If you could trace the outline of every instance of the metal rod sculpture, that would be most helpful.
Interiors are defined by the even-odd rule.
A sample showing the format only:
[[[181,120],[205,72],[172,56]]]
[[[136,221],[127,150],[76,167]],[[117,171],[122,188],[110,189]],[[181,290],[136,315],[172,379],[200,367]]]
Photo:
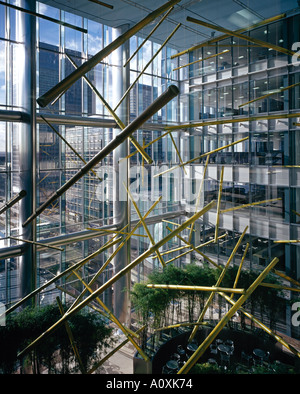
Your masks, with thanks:
[[[41,107],[45,107],[47,105],[61,93],[66,91],[68,89],[79,79],[85,74],[89,71],[106,57],[119,47],[140,30],[170,8],[176,4],[180,2],[180,0],[171,0],[166,3],[149,14],[143,19],[123,34],[118,37],[111,43],[101,50],[91,58],[81,65],[78,69],[73,72],[43,95],[36,100]]]
[[[152,104],[124,129],[84,166],[69,180],[62,186],[45,202],[22,224],[25,226],[33,220],[39,215],[52,203],[63,194],[96,165],[123,142],[147,120],[171,100],[179,94],[179,89],[174,85],[170,85]]]
[[[4,213],[6,210],[10,208],[23,198],[25,197],[27,193],[26,192],[25,190],[21,190],[19,193],[6,203],[0,208],[0,214]]]
[[[221,209],[221,213],[224,213],[232,211],[249,207],[266,203],[271,202],[278,201],[282,199],[280,198],[277,198],[273,199],[264,200],[256,202],[241,205],[234,207],[229,208],[222,210]]]
[[[250,245],[251,244],[247,243],[240,263],[239,266],[236,276],[235,281],[233,287],[234,288],[236,288],[240,275],[242,268],[247,252]],[[231,298],[233,298],[234,294],[232,292]]]
[[[215,327],[192,355],[178,372],[178,374],[186,373],[190,371],[190,370],[198,360],[202,356],[209,346],[218,335],[228,322],[231,318],[244,303],[248,299],[258,286],[279,261],[279,258],[274,258],[270,263],[260,274],[256,279],[250,286],[246,291],[244,295],[241,296],[229,310]]]
[[[187,53],[193,51],[202,47],[209,46],[221,40],[231,37],[231,35],[227,34],[223,34],[225,35],[219,36],[214,38],[197,45],[178,53],[171,56],[171,59],[178,57]],[[273,17],[269,18],[250,26],[249,27],[240,29],[235,31],[237,33],[242,33],[253,29],[263,25],[268,24],[281,19],[285,17],[287,15],[284,13]]]
[[[77,306],[66,312],[63,317],[43,333],[35,340],[18,354],[18,357],[22,357],[26,354],[40,342],[59,327],[69,318],[77,312],[89,304],[93,300],[101,294],[107,289],[114,283],[129,272],[136,266],[158,249],[182,231],[187,227],[194,221],[198,219],[214,206],[215,206],[215,201],[211,201],[208,205],[188,219],[181,225],[159,241],[153,246],[149,248],[139,256],[133,261],[121,270],[110,279],[77,305]]]
[[[126,127],[125,125],[121,120],[116,113],[111,107],[91,81],[84,75],[83,77],[86,82],[91,89],[101,101],[106,108],[113,117],[117,124],[122,130]],[[150,164],[154,161],[151,158],[144,150],[135,138],[132,135],[128,137],[131,142],[140,153],[145,160]],[[65,53],[66,56],[73,66],[77,69],[79,69],[77,65],[69,55]]]
[[[226,34],[234,36],[239,38],[267,48],[276,50],[277,51],[285,54],[289,56],[292,56],[296,53],[292,51],[274,44],[271,44],[262,40],[247,36],[244,35],[219,26],[193,18],[188,16],[186,19],[187,21],[195,23],[212,29],[218,31],[222,32]]]
[[[90,1],[105,7],[110,9],[114,9],[114,6],[103,2],[98,0],[88,0]]]
[[[193,291],[201,291],[222,292],[227,292],[239,294],[245,294],[245,290],[244,289],[232,288],[223,288],[214,286],[208,287],[210,286],[197,286],[181,285],[177,285],[157,284],[147,284],[148,289],[149,288],[166,289],[174,290]]]
[[[41,246],[48,248],[54,249],[59,251],[63,251],[64,249],[54,246],[49,245],[45,243],[38,242],[25,239],[12,236],[9,236],[9,238],[22,242],[28,243]]]

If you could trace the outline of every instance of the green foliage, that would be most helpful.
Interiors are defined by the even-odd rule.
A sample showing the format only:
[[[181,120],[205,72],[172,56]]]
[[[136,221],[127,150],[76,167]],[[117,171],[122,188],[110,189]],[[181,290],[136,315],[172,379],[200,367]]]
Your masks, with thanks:
[[[222,372],[221,368],[217,365],[213,365],[208,363],[204,363],[200,364],[195,364],[192,368],[189,373],[192,374],[218,374],[222,373]]]
[[[6,326],[0,328],[0,372],[10,374],[16,370],[19,361],[16,355],[58,320],[61,316],[57,305],[53,304],[38,308],[27,308],[20,312],[14,315],[9,315],[6,320]],[[42,366],[47,368],[49,373],[69,373],[78,371],[78,363],[75,362],[74,353],[68,336],[66,332],[65,326],[61,326],[35,347],[34,351],[30,355],[27,361],[34,372],[39,373]],[[68,321],[70,327],[81,359],[86,369],[90,368],[96,356],[97,352],[103,350],[112,343],[111,334],[112,329],[108,327],[102,319],[98,315],[81,311],[71,317]],[[65,311],[68,308],[64,306]]]

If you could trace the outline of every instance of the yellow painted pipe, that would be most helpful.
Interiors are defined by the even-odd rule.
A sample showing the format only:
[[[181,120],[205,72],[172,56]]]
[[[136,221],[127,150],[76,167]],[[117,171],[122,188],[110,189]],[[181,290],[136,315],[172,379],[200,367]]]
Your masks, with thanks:
[[[169,250],[161,253],[162,256],[168,254],[173,253],[180,250],[188,248],[190,246],[186,245],[188,246],[182,246],[172,249]],[[157,256],[152,256],[152,260],[153,259],[157,258]]]
[[[251,244],[247,243],[245,249],[240,263],[239,266],[235,280],[233,287],[234,288],[236,288],[240,275],[241,271],[244,261],[245,258],[249,247],[250,245]],[[234,294],[233,295],[232,293],[231,298],[233,298]]]
[[[261,283],[260,286],[272,288],[280,290],[286,290],[291,291],[300,292],[300,290],[299,288],[295,288],[281,285],[269,283],[263,282],[265,283]]]
[[[244,230],[234,248],[230,256],[227,261],[227,262],[220,275],[217,281],[215,287],[219,287],[231,262],[235,255],[248,229],[247,225]],[[197,322],[201,322],[202,321],[207,310],[213,298],[215,292],[211,292],[211,293],[208,299],[207,299],[203,309],[197,321]],[[196,326],[192,332],[190,336],[188,341],[191,342],[194,338],[196,334],[197,330]]]
[[[197,322],[192,322],[190,323],[179,323],[167,326],[154,329],[154,332],[157,332],[167,330],[174,328],[185,327],[189,326],[198,325],[198,326],[202,325],[206,326],[210,324],[207,322],[195,323]]]
[[[86,76],[84,75],[83,77],[89,86],[92,90],[97,96],[112,116],[122,131],[126,126],[125,125],[118,116],[108,103],[100,93],[98,90]],[[139,152],[146,161],[150,164],[154,161],[151,158],[144,150],[140,145],[136,139],[135,139],[132,135],[128,137],[131,142]],[[78,69],[78,67],[76,64],[69,55],[65,53],[65,55],[76,69]]]
[[[215,206],[215,201],[212,201],[208,204],[201,210],[185,221],[184,223],[158,242],[153,246],[149,248],[129,264],[117,273],[110,279],[96,290],[90,295],[82,301],[75,307],[65,313],[66,314],[45,331],[18,354],[18,357],[22,357],[26,354],[40,342],[56,329],[62,325],[68,319],[90,303],[93,300],[101,294],[118,280],[132,270],[136,266],[148,257],[157,249],[161,247],[166,243],[176,236],[187,227],[191,225],[192,222],[198,219]]]
[[[186,162],[185,163],[174,166],[158,174],[154,174],[153,178],[158,177],[168,172],[181,167],[183,166],[191,163],[213,153],[215,153],[232,146],[234,145],[242,142],[249,139],[249,137],[246,137],[239,140],[229,144],[213,150],[203,154]]]
[[[299,83],[293,84],[284,88],[278,89],[275,91],[264,95],[249,101],[242,104],[238,106],[239,108],[247,105],[257,101],[261,100],[270,96],[274,94],[279,93],[294,87],[300,85],[300,81]]]
[[[300,241],[300,240],[277,240],[272,242],[276,243],[299,243]]]
[[[206,164],[205,162],[204,170],[201,182],[198,193],[195,208],[195,210],[196,212],[199,206],[201,195],[202,190],[204,182],[207,169],[210,157],[210,155],[207,155]],[[194,226],[194,222],[191,227],[190,233],[189,235],[188,242],[191,243],[192,237],[192,233]]]
[[[173,69],[173,71],[175,71],[194,64],[210,59],[221,55],[226,53],[230,51],[229,50],[225,50],[221,52],[207,57],[205,58],[200,59],[189,63],[178,67]]]
[[[283,53],[289,56],[292,56],[296,53],[292,51],[274,44],[271,44],[262,40],[244,35],[219,26],[193,18],[188,16],[186,20],[214,30],[219,31],[232,36],[251,42],[260,46],[275,50],[278,52]]]
[[[124,183],[124,186],[134,207],[143,226],[147,234],[150,241],[153,246],[155,245],[155,242],[145,222],[137,205],[130,191],[126,186]],[[166,265],[158,249],[156,249],[156,253],[159,260],[163,267],[167,266]]]
[[[171,263],[172,262],[185,255],[187,255],[187,254],[192,252],[193,250],[194,249],[189,249],[191,250],[185,251],[186,252],[180,254],[165,262],[167,264]]]
[[[162,44],[160,48],[158,50],[153,56],[147,63],[143,69],[134,81],[125,92],[117,105],[114,110],[115,111],[119,106],[133,87],[137,82],[142,75],[143,75],[145,71],[151,63],[158,55],[162,50],[164,47],[177,31],[181,25],[181,23],[179,23],[172,32]]]
[[[202,356],[209,346],[215,339],[221,331],[226,325],[236,312],[247,300],[256,289],[259,285],[278,262],[279,260],[278,258],[274,258],[271,262],[260,274],[247,290],[245,294],[240,297],[230,309],[223,317],[220,321],[200,345],[196,351],[192,355],[178,372],[177,374],[188,373],[190,370],[199,359]]]
[[[275,339],[282,345],[285,347],[295,355],[300,358],[300,352],[291,345],[289,344],[281,337],[274,332],[268,327],[248,312],[242,307],[240,307],[239,310],[241,312],[247,317],[260,327],[262,329]],[[226,299],[227,301],[233,305],[236,303],[225,294],[224,293],[220,293],[220,295]]]
[[[232,36],[228,34],[224,34],[224,35],[216,37],[207,41],[197,45],[178,53],[171,56],[171,59],[178,57],[187,53],[193,51],[202,47],[209,46],[212,44],[227,38],[231,37]],[[287,15],[284,13],[277,15],[277,16],[266,19],[248,27],[237,30],[234,32],[240,33],[248,31],[263,25],[268,24],[281,19],[285,17]]]
[[[157,284],[147,284],[147,288],[167,289],[172,290],[194,291],[199,291],[226,292],[232,292],[238,294],[245,294],[245,290],[243,289],[231,288],[224,288],[212,286],[197,286],[181,285],[177,285]]]
[[[169,223],[176,226],[180,226],[180,224],[174,222],[164,219],[162,219],[162,223],[163,222]],[[190,229],[191,231],[192,226],[188,228],[186,229]]]
[[[181,157],[180,153],[176,144],[173,136],[171,132],[169,132],[169,134],[171,138],[171,140],[173,144],[179,159],[179,161],[183,164],[183,168],[186,174],[187,174],[186,169],[184,167],[183,161]]]
[[[221,213],[223,213],[231,211],[245,208],[257,205],[263,204],[268,202],[272,202],[282,200],[281,198],[276,198],[274,199],[264,200],[252,203],[240,205],[241,206],[232,207],[221,211]]]
[[[70,341],[75,357],[77,360],[82,374],[86,374],[86,370],[81,359],[77,346],[74,340],[73,334],[69,324],[67,320],[65,323],[65,325],[66,331]],[[60,312],[63,317],[64,313],[63,306],[59,297],[56,297],[56,301],[57,301]]]
[[[293,283],[295,285],[300,287],[300,283],[296,280],[279,271],[274,269],[273,272],[278,276],[283,278],[291,283]]]
[[[219,190],[218,194],[217,207],[216,219],[215,234],[214,242],[216,243],[218,239],[219,222],[220,214],[221,199],[222,193],[223,180],[224,170],[224,166],[222,166],[220,178]]]

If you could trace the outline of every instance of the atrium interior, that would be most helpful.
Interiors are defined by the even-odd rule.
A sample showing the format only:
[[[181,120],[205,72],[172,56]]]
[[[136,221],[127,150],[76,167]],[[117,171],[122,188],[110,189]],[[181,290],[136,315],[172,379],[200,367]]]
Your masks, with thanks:
[[[256,373],[300,372],[300,136],[300,2],[296,0],[152,0],[104,0],[7,0],[0,3],[0,343],[7,351],[0,359],[0,373],[101,373],[101,365],[128,343],[136,351],[132,359],[133,373],[195,373],[203,367],[207,372]]]

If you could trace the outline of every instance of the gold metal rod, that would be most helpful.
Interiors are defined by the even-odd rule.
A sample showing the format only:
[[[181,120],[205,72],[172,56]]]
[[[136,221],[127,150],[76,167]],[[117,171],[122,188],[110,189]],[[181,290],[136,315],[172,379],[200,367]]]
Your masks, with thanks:
[[[152,245],[155,245],[155,242],[145,222],[137,205],[129,189],[129,187],[128,189],[124,183],[124,186],[133,205],[144,228]],[[158,249],[155,252],[162,266],[165,267],[166,265]]]
[[[224,166],[222,166],[220,178],[219,190],[218,194],[217,207],[216,219],[215,234],[214,242],[217,243],[219,226],[220,208],[221,204],[222,188],[223,184]]]
[[[114,283],[129,272],[136,266],[152,254],[158,249],[181,232],[187,227],[194,221],[198,219],[215,206],[215,201],[212,201],[208,204],[201,210],[188,219],[180,226],[159,241],[153,246],[149,248],[111,278],[105,283],[101,286],[74,308],[68,312],[60,319],[45,331],[18,354],[18,357],[22,357],[26,354],[40,342],[56,329],[62,325],[64,321],[68,319],[90,303],[93,300],[107,289]]]
[[[242,307],[240,307],[239,310],[241,312],[271,336],[275,339],[282,345],[285,347],[295,355],[300,358],[300,352],[291,345],[289,344],[281,337],[274,332],[268,327],[248,312]],[[233,305],[236,303],[225,294],[223,293],[218,293],[223,297],[224,297],[227,301]]]
[[[49,245],[39,242],[28,240],[11,236],[7,237],[18,241],[32,244],[42,246],[48,248],[54,249],[60,251],[64,251],[64,249],[62,248],[57,247]]]
[[[87,164],[86,160],[79,154],[65,138],[53,127],[43,115],[40,115],[41,119],[45,120],[44,121],[59,137],[73,152],[84,164]],[[92,168],[91,171],[101,182],[102,180]]]
[[[162,50],[164,47],[173,36],[179,28],[181,25],[181,23],[179,23],[175,28],[173,31],[162,44],[160,48],[158,50],[153,56],[147,63],[143,69],[136,78],[133,82],[125,92],[118,103],[114,110],[115,112],[120,105],[131,90],[137,82],[142,75],[143,75],[145,71],[151,63],[158,55]]]
[[[183,165],[183,168],[185,172],[185,174],[187,174],[186,170],[184,166],[183,161],[180,154],[179,150],[175,142],[174,138],[171,131],[170,133],[169,131],[169,134],[171,138],[171,140],[178,156],[179,160]]]
[[[175,71],[191,65],[207,60],[221,55],[226,53],[229,52],[229,49],[216,54],[200,59],[197,60],[181,66],[174,68],[173,71]]]
[[[298,216],[300,216],[300,213],[296,212],[298,211],[292,210],[293,214],[294,213]],[[299,125],[300,127],[300,124]]]
[[[91,89],[97,96],[112,116],[116,122],[119,127],[120,127],[122,131],[126,126],[125,125],[118,116],[108,103],[100,93],[98,90],[86,76],[84,75],[83,77],[86,82]],[[135,139],[132,135],[128,137],[131,142],[139,152],[146,160],[150,165],[153,161],[151,158],[144,150],[140,145],[136,139]],[[78,69],[78,67],[71,57],[66,53],[64,54],[75,68],[76,69]]]
[[[279,271],[274,269],[273,272],[278,276],[283,278],[291,283],[293,283],[295,285],[300,287],[300,283],[296,280]]]
[[[94,366],[92,367],[90,371],[87,372],[87,374],[91,374],[96,371],[97,367],[98,368],[112,356],[119,350],[129,342],[128,338],[121,343],[114,349],[109,353]],[[144,326],[139,329],[138,329],[136,333],[138,334],[143,331],[146,327],[146,325],[144,325]]]
[[[207,169],[210,158],[210,155],[208,155],[206,161],[204,168],[204,170],[201,182],[199,189],[197,198],[195,207],[195,211],[197,211],[200,202],[201,194],[204,182]],[[192,233],[194,226],[194,222],[191,227],[190,233],[189,236],[188,242],[191,243],[192,237]]]
[[[213,153],[215,153],[232,146],[236,144],[240,143],[250,138],[248,137],[246,137],[239,140],[229,144],[213,150],[203,154],[184,163],[185,164],[180,164],[172,167],[158,174],[156,174],[152,177],[154,178],[162,175],[168,172],[181,167],[184,165],[190,164],[191,163],[195,161],[200,159],[200,158],[204,157]]]
[[[168,264],[174,261],[183,256],[187,255],[187,254],[192,252],[193,250],[194,249],[189,249],[191,250],[185,251],[186,252],[180,254],[165,262],[165,264]]]
[[[215,287],[219,287],[231,262],[235,255],[248,229],[247,225],[244,230],[234,248],[229,258],[228,259],[226,264],[222,270],[222,271],[217,281]],[[215,292],[211,292],[210,296],[209,296],[197,321],[197,322],[201,322],[202,321],[207,310],[213,298]],[[197,330],[197,327],[195,327],[192,332],[190,336],[188,341],[191,342],[194,338],[196,334]]]
[[[66,331],[70,341],[75,357],[77,360],[82,374],[86,374],[86,370],[83,364],[76,344],[74,340],[73,334],[69,324],[68,321],[65,321],[65,325]],[[56,302],[57,300],[58,306],[62,317],[64,315],[64,311],[63,306],[59,297],[56,297]]]
[[[173,253],[180,250],[185,249],[189,247],[187,244],[186,246],[182,246],[172,249],[169,250],[161,253],[162,256],[168,254]],[[156,259],[158,257],[156,256],[152,256],[152,259]]]
[[[238,106],[239,108],[247,105],[254,102],[261,100],[277,93],[279,93],[287,90],[296,86],[300,85],[300,82],[291,85],[280,89],[278,89],[272,92],[256,98],[247,102],[244,103]]]
[[[5,311],[5,313],[0,316],[1,317],[5,315],[7,315],[13,311],[25,302],[59,279],[73,270],[79,267],[80,267],[96,256],[120,241],[122,238],[120,237],[118,238],[112,242],[108,242],[92,254],[81,260],[77,263],[69,267],[64,271],[54,277],[41,286],[30,293],[19,301],[17,302]]]
[[[140,226],[141,222],[140,220],[133,228],[130,232],[122,241],[119,245],[109,257],[106,261],[94,276],[92,280],[88,283],[90,287],[96,280],[99,276],[113,259],[124,245],[130,238],[136,230],[139,226]],[[76,307],[76,306],[80,301],[86,292],[86,289],[81,292],[81,293],[70,307],[68,311]],[[161,195],[158,200],[151,206],[144,216],[144,220],[147,217],[160,201],[162,197]]]
[[[192,244],[191,244],[182,237],[178,235],[177,234],[177,238],[188,245],[188,247],[190,247],[197,253],[202,257],[208,261],[217,268],[221,270],[224,268],[220,266],[207,256],[198,249]],[[199,246],[203,246],[208,244],[214,242],[214,240],[210,240],[212,241],[209,241],[204,244],[199,245]],[[168,227],[167,225],[167,229],[170,231],[173,231]],[[220,237],[218,238],[224,237],[224,235],[223,235]],[[227,235],[226,233],[225,236]]]
[[[195,323],[197,322],[192,322],[190,323],[179,323],[167,326],[154,329],[154,332],[164,331],[173,328],[184,327],[196,325],[202,325],[207,326],[208,324],[207,322]]]
[[[240,263],[239,266],[236,276],[235,281],[233,287],[234,288],[236,288],[240,275],[244,261],[245,258],[249,247],[250,245],[251,244],[247,243],[245,249]],[[233,298],[234,294],[231,294],[231,298]]]
[[[122,324],[117,318],[110,310],[101,300],[99,297],[96,297],[97,302],[99,303],[102,308],[106,311],[109,316],[109,317],[120,329],[128,339],[133,345],[145,361],[149,361],[149,358],[131,336],[132,335],[137,336],[135,333],[130,330],[124,326]],[[83,280],[77,272],[75,272],[75,274],[83,284],[90,293],[93,293],[93,291]]]
[[[106,235],[105,233],[110,233],[123,234],[128,235],[129,233],[127,232],[115,230],[101,229],[100,227],[99,229],[95,228],[91,228],[87,227],[87,230],[102,232],[104,232],[104,234],[101,235]],[[143,237],[147,237],[146,235],[140,234],[131,234],[134,236]]]
[[[276,243],[299,243],[300,241],[300,240],[276,240],[272,242]]]
[[[187,123],[179,125],[173,126],[167,126],[163,129],[168,130],[179,130],[189,128],[208,126],[222,124],[235,123],[251,121],[262,120],[278,119],[295,118],[300,117],[300,113],[292,113],[294,114],[289,113],[291,114],[265,115],[259,115],[247,117],[238,118],[222,120],[209,121],[193,123]]]
[[[281,290],[286,290],[291,291],[300,292],[300,290],[299,288],[295,288],[281,285],[269,283],[263,282],[265,283],[261,283],[260,286],[262,286],[276,289]]]
[[[180,224],[174,222],[164,219],[162,219],[162,223],[163,222],[169,223],[176,226],[180,226]],[[188,228],[186,229],[191,229],[192,227]],[[171,229],[170,231],[172,231]]]
[[[283,53],[289,56],[294,56],[295,52],[277,45],[274,45],[259,39],[247,36],[244,35],[219,26],[193,18],[188,16],[186,19],[187,21],[192,22],[211,29],[222,32],[229,35],[248,41],[261,46],[275,50],[278,52]]]
[[[79,79],[88,72],[100,62],[118,48],[139,31],[171,7],[181,1],[179,0],[171,0],[166,3],[149,14],[139,22],[132,27],[123,34],[118,37],[108,45],[84,63],[56,85],[44,94],[38,98],[37,103],[42,107],[46,106],[62,92],[68,89]]]
[[[252,203],[240,205],[235,207],[233,207],[223,210],[221,210],[221,213],[223,213],[231,211],[245,208],[270,202],[282,200],[282,198],[276,198],[274,199],[264,200]]]
[[[144,149],[150,146],[154,143],[156,142],[165,136],[169,134],[169,132],[167,132],[163,134],[144,146]],[[120,161],[123,160],[130,158],[139,152],[137,151],[135,151],[133,152],[127,156],[121,159]]]
[[[243,289],[231,288],[224,288],[212,286],[198,286],[178,285],[157,284],[147,284],[147,288],[168,289],[173,290],[194,291],[208,291],[217,292],[221,291],[226,292],[233,292],[239,294],[245,294],[245,290]]]
[[[251,295],[255,291],[258,286],[279,261],[279,258],[274,258],[271,262],[260,274],[247,290],[245,294],[240,296],[234,305],[230,309],[223,317],[220,321],[210,333],[204,340],[198,348],[192,355],[178,372],[178,374],[187,373],[203,354],[225,326],[236,312],[242,305]]]
[[[192,47],[179,53],[175,54],[171,56],[171,59],[178,57],[182,55],[200,48],[206,46],[210,46],[210,44],[212,44],[227,38],[231,37],[232,36],[228,34],[224,34],[224,35],[219,36],[202,43]],[[239,29],[234,32],[240,33],[245,32],[247,31],[255,28],[281,19],[285,17],[287,15],[284,13],[273,17],[269,18],[259,22],[246,28]]]
[[[159,27],[166,18],[167,18],[174,8],[175,7],[171,7],[158,23],[151,31],[143,41],[133,53],[127,60],[124,65],[125,68],[127,65],[132,59],[139,51],[152,35]]]

